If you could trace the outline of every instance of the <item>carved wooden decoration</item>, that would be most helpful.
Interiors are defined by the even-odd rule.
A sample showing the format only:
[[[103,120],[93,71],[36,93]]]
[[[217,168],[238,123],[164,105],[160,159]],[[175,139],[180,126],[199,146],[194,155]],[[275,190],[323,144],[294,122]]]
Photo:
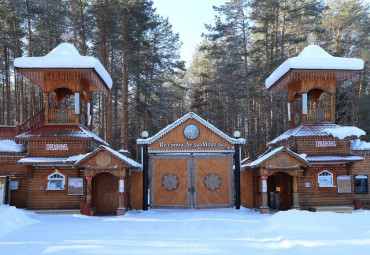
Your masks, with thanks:
[[[57,111],[54,115],[54,118],[56,123],[65,123],[67,120],[67,112],[63,110],[61,110]]]
[[[208,175],[207,175],[204,182],[206,187],[210,190],[213,190],[211,191],[218,189],[221,185],[221,179],[219,175],[212,173]]]
[[[277,166],[282,167],[290,167],[292,164],[291,157],[289,155],[285,154],[280,154],[279,156],[275,157],[275,161]]]
[[[101,167],[104,167],[109,165],[111,161],[111,157],[109,153],[104,151],[102,152],[97,155],[95,160],[97,165]]]
[[[169,191],[175,190],[178,186],[179,184],[179,180],[177,176],[173,174],[168,174],[164,176],[162,180],[162,185],[164,188],[165,189]]]

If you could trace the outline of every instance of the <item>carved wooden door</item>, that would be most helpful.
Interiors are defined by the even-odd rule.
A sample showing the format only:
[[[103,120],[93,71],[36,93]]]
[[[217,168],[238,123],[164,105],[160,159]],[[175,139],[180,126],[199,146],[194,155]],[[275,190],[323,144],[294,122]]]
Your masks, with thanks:
[[[232,194],[230,190],[231,186],[230,184],[232,180],[230,168],[230,159],[227,157],[221,155],[217,155],[220,157],[206,158],[195,158],[195,172],[196,173],[192,174],[193,179],[191,183],[193,186],[193,190],[194,190],[192,202],[196,208],[219,207],[227,207],[232,206],[233,202]]]
[[[109,173],[102,173],[93,178],[93,188],[94,190],[93,195],[95,195],[95,199],[96,212],[101,213],[116,213],[118,206],[118,186],[119,182],[118,178],[113,175]]]

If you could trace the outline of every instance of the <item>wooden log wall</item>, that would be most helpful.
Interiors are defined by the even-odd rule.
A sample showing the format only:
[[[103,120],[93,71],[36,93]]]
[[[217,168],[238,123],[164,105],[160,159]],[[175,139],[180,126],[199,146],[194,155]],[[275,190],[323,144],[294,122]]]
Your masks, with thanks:
[[[53,167],[41,167],[33,170],[33,177],[29,179],[27,194],[27,208],[32,209],[80,209],[80,204],[85,202],[86,186],[86,180],[84,180],[84,190],[83,195],[68,195],[68,177],[83,177],[83,173],[81,176],[77,169],[69,168],[62,167],[57,169],[67,176],[64,190],[46,190],[47,186],[47,176],[54,171]]]
[[[10,205],[15,206],[21,208],[26,208],[27,186],[27,172],[28,170],[26,166],[15,163],[20,159],[17,157],[8,157],[6,158],[0,158],[0,176],[11,176],[11,181],[18,181],[19,186],[18,190],[10,190]]]
[[[87,152],[87,140],[83,140],[79,139],[80,140],[72,139],[62,139],[58,138],[60,139],[43,139],[31,140],[29,143],[29,155],[37,157],[37,156],[54,157],[62,157],[76,155],[83,154]],[[46,150],[46,145],[49,144],[67,144],[68,150]]]
[[[131,170],[129,179],[130,191],[130,205],[131,209],[138,210],[144,209],[143,208],[143,172],[141,171],[132,171]]]
[[[252,208],[254,207],[253,200],[253,178],[252,171],[250,171],[242,170],[240,174],[241,190],[241,205],[247,208]]]
[[[307,154],[329,155],[331,154],[335,155],[342,154],[349,154],[350,152],[350,139],[348,138],[341,140],[336,138],[326,137],[309,137],[305,138],[301,137],[302,138],[297,138],[297,153],[300,154],[304,153]],[[316,147],[316,141],[333,141],[337,144],[336,145],[335,147]]]
[[[362,174],[369,175],[370,163],[370,159],[367,158],[366,161],[354,163],[350,171],[348,166],[338,165],[315,165],[307,169],[303,176],[298,177],[298,188],[300,204],[304,210],[311,206],[333,205],[353,205],[355,199],[360,199],[366,203],[370,203],[370,194],[355,194],[354,189],[354,175]],[[337,175],[351,175],[351,179],[352,193],[338,193],[337,188]],[[318,173],[326,169],[334,173],[334,187],[318,187]]]

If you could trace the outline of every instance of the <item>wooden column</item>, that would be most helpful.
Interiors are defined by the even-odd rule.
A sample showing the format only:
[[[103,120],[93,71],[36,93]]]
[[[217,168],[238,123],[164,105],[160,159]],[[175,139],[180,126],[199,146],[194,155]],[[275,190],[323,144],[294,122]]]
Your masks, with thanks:
[[[334,123],[335,123],[335,93],[331,93],[329,94],[330,98],[330,121]]]
[[[128,205],[127,189],[126,187],[127,185],[125,178],[127,169],[125,168],[123,169],[122,170],[122,174],[120,174],[119,179],[119,193],[118,197],[119,201],[117,211],[117,215],[123,215],[126,213]]]
[[[261,176],[260,180],[261,190],[261,202],[260,211],[262,214],[266,214],[269,213],[268,201],[267,184],[267,176]]]
[[[47,125],[48,121],[49,103],[49,93],[47,92],[44,94],[46,95],[45,102],[45,122]]]
[[[87,179],[86,196],[86,203],[90,205],[90,215],[92,216],[94,215],[94,211],[92,209],[92,179],[90,178],[88,179]]]
[[[298,177],[296,176],[291,177],[293,178],[293,186],[292,184],[293,192],[292,197],[293,201],[291,202],[293,202],[292,209],[300,209],[299,201],[298,186]]]

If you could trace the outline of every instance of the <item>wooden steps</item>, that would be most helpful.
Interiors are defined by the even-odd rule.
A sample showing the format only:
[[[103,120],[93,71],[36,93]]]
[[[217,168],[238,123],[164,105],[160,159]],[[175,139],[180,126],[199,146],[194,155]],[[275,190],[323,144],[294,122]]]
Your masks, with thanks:
[[[57,210],[32,210],[37,214],[80,214],[80,210],[78,209],[73,209],[59,210],[55,209]]]
[[[309,211],[316,212],[328,212],[345,213],[352,213],[354,210],[354,206],[314,206],[309,208]]]

